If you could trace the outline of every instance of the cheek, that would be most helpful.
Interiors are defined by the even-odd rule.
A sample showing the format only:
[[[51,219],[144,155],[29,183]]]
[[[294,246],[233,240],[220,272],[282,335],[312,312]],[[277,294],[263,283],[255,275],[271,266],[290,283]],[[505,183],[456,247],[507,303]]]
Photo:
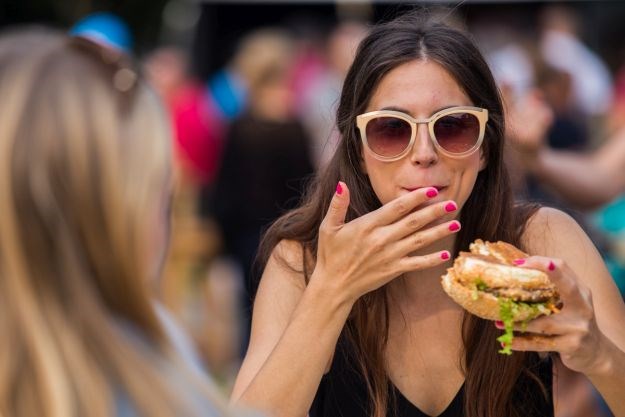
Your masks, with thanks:
[[[393,182],[393,163],[383,163],[367,155],[364,155],[362,165],[363,172],[368,176],[374,192],[382,204],[388,203],[396,197]]]
[[[479,153],[479,170],[482,171],[487,165],[486,157],[485,157],[483,148],[480,148]]]
[[[477,177],[481,168],[481,164],[479,154],[475,157],[471,156],[469,160],[465,161],[466,163],[457,169],[456,175],[458,183],[457,184],[457,188],[455,194],[456,202],[462,207],[473,191]]]

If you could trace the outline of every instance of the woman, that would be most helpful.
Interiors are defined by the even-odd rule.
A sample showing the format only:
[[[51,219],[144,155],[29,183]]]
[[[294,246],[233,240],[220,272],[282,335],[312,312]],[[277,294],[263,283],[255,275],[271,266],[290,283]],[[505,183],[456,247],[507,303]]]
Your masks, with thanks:
[[[312,174],[314,170],[310,153],[310,139],[302,124],[293,115],[294,94],[291,86],[295,52],[293,41],[289,39],[288,34],[275,29],[263,28],[247,36],[245,44],[248,55],[239,59],[246,73],[247,103],[243,112],[232,121],[226,137],[223,155],[210,202],[212,213],[219,226],[225,253],[233,258],[241,268],[243,281],[240,305],[243,320],[240,356],[245,352],[250,331],[252,295],[258,282],[258,272],[253,270],[254,259],[263,230],[288,209],[295,207],[302,194],[304,180]]]
[[[480,53],[465,34],[438,23],[424,21],[417,15],[410,15],[373,28],[361,44],[344,85],[337,115],[342,141],[327,170],[322,173],[305,203],[276,222],[267,234],[260,252],[266,262],[255,303],[250,346],[233,391],[233,399],[279,416],[376,416],[540,416],[553,415],[550,360],[534,352],[558,351],[565,366],[588,375],[618,417],[625,415],[622,398],[625,393],[625,331],[616,321],[625,314],[625,308],[597,253],[576,224],[557,210],[513,206],[502,155],[504,126],[501,100],[491,74]],[[531,321],[526,330],[538,335],[518,335],[511,347],[516,352],[510,357],[498,354],[496,324],[466,314],[443,293],[439,279],[460,249],[464,251],[475,238],[507,241],[537,255],[518,262],[547,272],[561,290],[565,306],[558,315]]]
[[[170,139],[162,110],[124,56],[83,39],[50,32],[32,30],[3,35],[0,39],[0,252],[0,335],[7,344],[0,359],[0,415],[17,417],[126,416],[230,416],[211,383],[176,350],[160,310],[154,309],[150,289],[159,273],[168,240],[167,225],[170,172]]]

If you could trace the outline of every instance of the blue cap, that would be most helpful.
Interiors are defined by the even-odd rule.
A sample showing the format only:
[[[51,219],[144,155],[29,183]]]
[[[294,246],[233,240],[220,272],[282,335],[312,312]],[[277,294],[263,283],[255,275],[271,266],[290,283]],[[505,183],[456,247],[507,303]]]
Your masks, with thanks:
[[[108,12],[98,12],[85,17],[75,24],[70,30],[70,34],[76,36],[82,36],[109,47],[121,50],[126,53],[131,53],[132,43],[132,36],[126,23],[120,17]]]

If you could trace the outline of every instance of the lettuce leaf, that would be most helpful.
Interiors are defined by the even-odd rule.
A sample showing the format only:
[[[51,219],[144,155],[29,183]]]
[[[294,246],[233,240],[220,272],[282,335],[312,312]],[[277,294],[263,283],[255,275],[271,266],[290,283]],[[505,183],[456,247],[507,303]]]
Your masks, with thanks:
[[[510,355],[512,354],[511,345],[514,337],[513,328],[514,324],[513,317],[513,310],[516,306],[514,301],[506,298],[499,298],[500,318],[504,325],[504,334],[496,339],[502,344],[502,349],[498,351],[501,354]]]
[[[482,280],[480,276],[478,276],[474,281],[475,286],[472,291],[471,297],[474,301],[478,299],[479,297],[479,291],[484,291],[488,289],[488,287],[486,283]]]
[[[513,328],[515,323],[512,317],[524,311],[527,315],[527,319],[521,322],[522,324],[523,331],[529,321],[543,314],[546,315],[550,315],[552,311],[543,303],[534,303],[530,304],[522,302],[516,302],[507,298],[499,298],[500,318],[504,325],[504,333],[496,339],[502,344],[502,349],[498,351],[500,354],[511,355],[512,353],[511,347],[514,336]]]

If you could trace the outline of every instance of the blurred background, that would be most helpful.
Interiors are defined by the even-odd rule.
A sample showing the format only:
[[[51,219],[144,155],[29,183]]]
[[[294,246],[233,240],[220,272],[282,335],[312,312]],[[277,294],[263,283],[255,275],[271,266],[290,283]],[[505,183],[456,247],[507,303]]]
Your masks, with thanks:
[[[333,115],[343,80],[356,47],[371,23],[387,19],[405,10],[423,7],[472,33],[485,54],[505,97],[509,120],[509,161],[517,198],[535,200],[566,210],[584,225],[603,255],[622,294],[625,288],[625,111],[625,1],[546,2],[542,1],[387,2],[365,1],[264,2],[169,0],[2,0],[0,7],[0,31],[18,25],[45,25],[99,36],[134,56],[170,114],[176,172],[171,245],[165,272],[157,294],[193,335],[207,367],[217,376],[224,392],[228,393],[246,347],[252,297],[259,277],[253,262],[260,236],[265,227],[284,211],[296,205],[307,182],[325,164],[338,140]],[[608,416],[598,397],[583,377],[563,374],[557,406],[558,416]],[[540,165],[543,151],[566,159],[554,173]],[[577,192],[579,186],[603,192]],[[598,166],[607,171],[596,176]]]

